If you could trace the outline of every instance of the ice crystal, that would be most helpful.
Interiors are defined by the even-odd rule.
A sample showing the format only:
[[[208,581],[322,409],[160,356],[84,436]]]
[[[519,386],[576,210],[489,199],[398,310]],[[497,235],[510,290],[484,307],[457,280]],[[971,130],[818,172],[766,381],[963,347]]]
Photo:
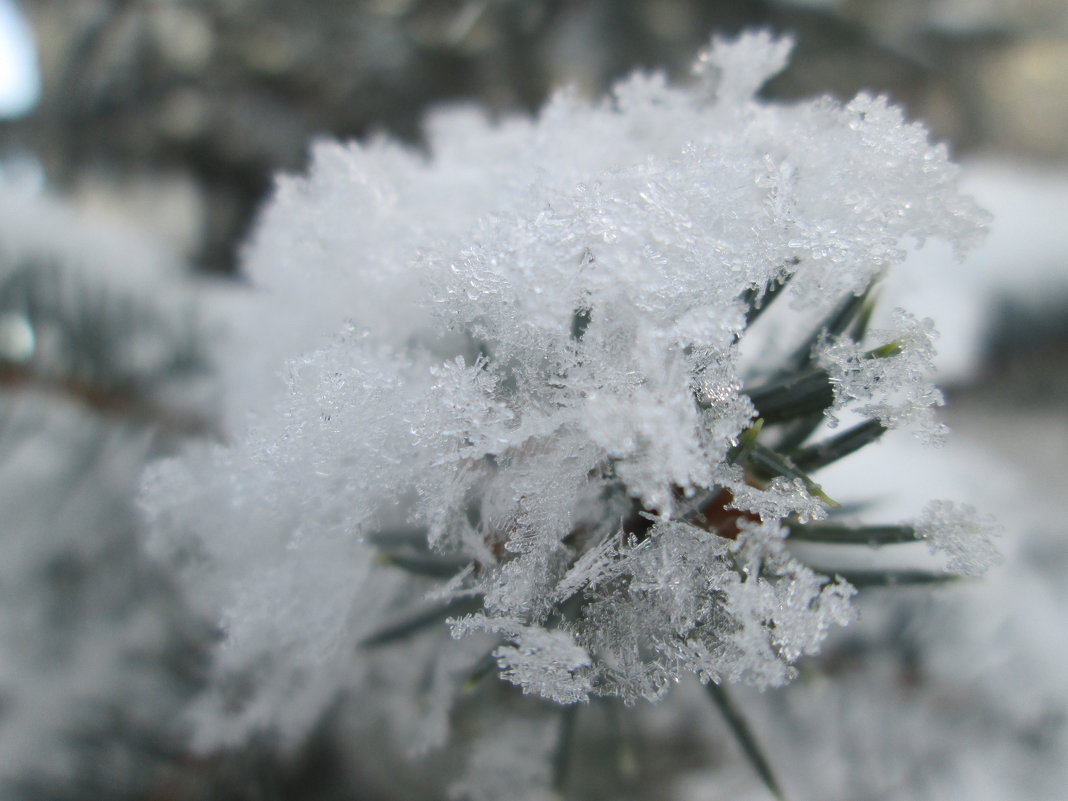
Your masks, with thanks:
[[[453,623],[454,636],[461,636],[467,631],[480,629],[504,633],[510,638],[510,644],[498,647],[493,654],[500,668],[502,677],[523,688],[524,693],[533,693],[563,704],[568,704],[587,700],[590,690],[590,670],[592,663],[590,656],[568,632],[527,626],[518,621],[472,616]]]
[[[753,309],[773,282],[789,279],[784,306],[810,327],[903,256],[903,242],[937,235],[964,248],[979,229],[983,214],[957,190],[947,155],[883,99],[861,96],[844,107],[826,98],[787,106],[760,101],[753,92],[787,60],[789,41],[753,34],[712,44],[691,87],[671,87],[659,76],[634,76],[593,106],[560,92],[537,117],[489,122],[473,110],[443,110],[427,121],[428,157],[386,142],[317,145],[307,177],[282,179],[247,253],[247,270],[260,290],[235,320],[230,417],[235,432],[228,446],[196,447],[151,472],[144,496],[158,549],[181,557],[194,593],[224,626],[217,674],[249,676],[238,700],[221,691],[203,709],[203,737],[218,739],[269,726],[300,730],[339,687],[384,687],[415,671],[406,660],[361,649],[397,609],[422,596],[470,608],[451,615],[462,645],[491,652],[504,677],[530,692],[567,704],[594,695],[656,699],[684,674],[767,687],[790,679],[795,659],[818,648],[829,627],[849,621],[851,586],[801,565],[783,546],[783,521],[820,519],[829,500],[807,477],[743,437],[771,398],[742,388],[776,380],[776,366],[739,355]],[[925,378],[927,329],[905,319],[854,344],[844,331],[825,336],[797,357],[817,395],[834,384],[839,407],[857,408],[891,426],[911,421],[938,399]],[[793,351],[799,340],[770,340],[768,353]]]
[[[895,329],[870,332],[869,343],[879,343],[878,358],[868,358],[870,345],[844,340],[826,343],[820,353],[820,361],[828,370],[834,384],[837,407],[843,408],[851,404],[855,411],[880,420],[888,429],[913,426],[921,438],[937,443],[945,437],[945,427],[934,419],[933,409],[944,404],[943,394],[932,383],[935,332],[933,323],[930,319],[918,320],[900,308],[895,314]]]
[[[630,549],[617,569],[619,578],[588,592],[590,602],[576,627],[576,637],[592,653],[602,654],[602,680],[617,687],[625,701],[659,697],[683,671],[714,681],[746,681],[762,686],[782,684],[794,674],[790,665],[803,653],[814,651],[831,625],[847,623],[852,613],[845,602],[854,590],[842,581],[829,581],[782,553],[745,564],[728,541],[685,523],[660,523],[652,529],[648,539]]]
[[[992,519],[968,505],[939,500],[927,503],[915,525],[917,536],[928,543],[931,550],[947,556],[946,569],[962,575],[975,576],[984,574],[999,557],[993,541],[999,529]]]

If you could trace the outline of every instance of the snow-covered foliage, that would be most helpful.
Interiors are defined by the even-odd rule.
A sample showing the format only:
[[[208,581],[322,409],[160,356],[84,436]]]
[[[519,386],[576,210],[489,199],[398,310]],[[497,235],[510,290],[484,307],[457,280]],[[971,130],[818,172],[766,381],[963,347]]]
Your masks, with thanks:
[[[145,559],[130,498],[150,441],[141,429],[104,422],[78,407],[40,394],[7,392],[0,400],[6,456],[0,463],[0,508],[5,509],[6,533],[0,545],[0,700],[0,791],[4,798],[79,798],[89,794],[118,799],[139,798],[154,781],[181,738],[179,710],[192,694],[203,632],[189,620],[165,571]]]
[[[794,369],[829,400],[815,411],[861,411],[890,428],[917,423],[940,398],[924,374],[930,358],[928,327],[903,315],[893,331],[829,330],[797,349],[844,298],[860,298],[909,243],[937,236],[965,249],[985,217],[956,187],[956,170],[923,131],[880,97],[772,105],[753,94],[787,62],[789,41],[754,34],[712,44],[689,87],[671,87],[658,75],[635,75],[594,106],[560,92],[537,117],[490,122],[471,109],[441,112],[427,122],[427,155],[387,142],[317,145],[308,176],[282,179],[247,253],[246,268],[258,291],[239,313],[231,346],[230,442],[193,447],[147,476],[143,498],[157,552],[181,558],[192,597],[221,624],[217,690],[200,708],[203,742],[233,739],[260,728],[302,731],[342,687],[378,687],[368,704],[381,703],[391,682],[423,686],[433,672],[365,648],[416,628],[396,621],[429,591],[460,641],[422,655],[443,659],[469,643],[470,665],[490,652],[504,677],[529,692],[567,704],[599,695],[655,700],[683,674],[766,687],[788,681],[800,656],[817,650],[829,627],[850,620],[852,586],[801,564],[785,547],[787,525],[822,518],[829,500],[808,478],[787,467],[762,476],[743,463],[768,414],[749,387],[770,387]],[[764,294],[785,281],[790,318],[748,335]]]
[[[874,591],[855,600],[860,619],[827,642],[802,678],[779,692],[760,694],[736,687],[734,694],[771,756],[789,798],[852,801],[859,798],[901,799],[1061,799],[1068,776],[1068,690],[1063,678],[1068,651],[1065,581],[1068,547],[1064,534],[1065,501],[1053,488],[1059,477],[1031,453],[1016,466],[1009,449],[995,450],[998,425],[1012,431],[1014,442],[1021,426],[1037,434],[1026,443],[1052,438],[1062,448],[1049,450],[1056,461],[1066,440],[1066,426],[1052,423],[1053,414],[1030,413],[1024,421],[973,417],[957,408],[953,432],[945,447],[933,451],[911,437],[894,437],[828,469],[823,478],[840,492],[869,500],[880,515],[912,520],[922,531],[948,513],[959,523],[969,519],[973,530],[956,527],[962,541],[989,534],[990,523],[974,512],[924,500],[930,496],[975,497],[1007,525],[998,545],[1004,559],[980,580],[956,582],[937,591],[927,587]],[[684,799],[716,798],[725,781],[722,770],[708,773]],[[897,492],[883,492],[892,481]],[[978,436],[994,432],[984,443]]]
[[[190,357],[197,351],[190,315],[190,297],[178,280],[179,259],[162,247],[120,229],[103,226],[39,191],[0,178],[0,506],[4,523],[0,546],[0,796],[6,799],[106,797],[112,799],[143,798],[167,768],[185,732],[178,712],[192,694],[207,632],[189,616],[166,570],[146,559],[134,498],[143,466],[170,434],[183,433],[200,419],[186,403],[203,399],[203,373]]]
[[[121,409],[131,419],[156,418],[167,429],[196,429],[210,404],[207,359],[200,337],[206,332],[193,303],[193,294],[184,282],[185,267],[178,255],[142,233],[78,211],[26,180],[8,179],[0,173],[0,368],[8,372],[8,384],[27,384],[89,399],[91,406]]]

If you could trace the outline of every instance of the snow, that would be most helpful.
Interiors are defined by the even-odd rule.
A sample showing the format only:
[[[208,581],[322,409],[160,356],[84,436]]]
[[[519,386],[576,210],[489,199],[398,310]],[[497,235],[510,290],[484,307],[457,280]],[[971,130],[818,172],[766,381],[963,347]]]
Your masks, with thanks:
[[[944,425],[935,419],[934,409],[944,404],[942,393],[930,383],[934,365],[936,331],[930,319],[918,320],[903,310],[897,309],[892,330],[870,332],[871,341],[896,345],[902,352],[873,360],[865,359],[865,345],[844,338],[823,344],[819,357],[820,364],[831,374],[835,395],[835,407],[842,408],[851,405],[854,411],[866,417],[879,420],[887,429],[910,427],[924,440],[933,443],[941,442],[946,433]]]
[[[17,178],[0,175],[0,367],[5,379],[0,401],[0,500],[5,532],[0,544],[0,794],[8,797],[84,785],[85,776],[131,793],[143,792],[166,749],[177,747],[187,732],[178,710],[188,701],[205,628],[188,613],[167,569],[145,555],[134,499],[144,465],[168,435],[167,428],[206,407],[203,373],[178,367],[196,341],[191,292],[179,281],[183,262],[160,243],[117,226],[107,226]]]
[[[662,698],[683,676],[777,687],[794,678],[799,657],[819,651],[830,631],[854,619],[853,587],[805,565],[784,546],[785,518],[817,519],[828,513],[826,499],[799,477],[758,480],[731,460],[755,413],[743,386],[768,379],[843,297],[861,293],[914,243],[937,237],[962,253],[979,240],[987,215],[959,189],[957,168],[885,99],[862,95],[843,107],[826,98],[793,105],[765,104],[752,94],[786,62],[790,42],[759,33],[713,42],[691,86],[671,87],[660,76],[634,76],[593,106],[560,92],[537,117],[490,122],[471,109],[442,110],[427,122],[427,156],[385,141],[317,144],[307,176],[282,178],[245,255],[253,291],[237,312],[225,360],[228,444],[198,445],[150,470],[142,497],[157,554],[182,560],[182,581],[225,634],[216,654],[215,687],[197,709],[200,744],[237,740],[264,729],[298,737],[338,692],[349,691],[399,721],[426,684],[419,659],[473,663],[491,651],[505,680],[560,704],[606,695],[631,703]],[[835,414],[865,410],[893,426],[923,418],[940,397],[930,384],[928,326],[904,316],[855,343],[823,342],[839,393]],[[421,638],[372,653],[360,643],[415,599],[481,599],[482,610],[452,622],[460,641],[440,645],[444,622]],[[465,565],[445,587],[379,564],[374,552],[398,528],[426,530],[425,553]],[[742,297],[786,273],[794,273],[783,300],[748,332]],[[723,488],[731,500],[718,512],[740,519],[738,540],[700,521],[702,499]],[[862,355],[892,343],[902,351],[874,360]],[[227,688],[243,676],[238,702]]]

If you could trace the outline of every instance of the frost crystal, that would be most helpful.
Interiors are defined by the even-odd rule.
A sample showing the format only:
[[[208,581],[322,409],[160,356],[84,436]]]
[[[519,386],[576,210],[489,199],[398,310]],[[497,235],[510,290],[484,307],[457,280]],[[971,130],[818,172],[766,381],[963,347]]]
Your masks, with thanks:
[[[491,620],[481,616],[473,616],[453,623],[454,635],[461,636],[466,631],[481,629],[504,633],[510,638],[511,644],[501,646],[493,652],[503,678],[523,688],[524,692],[540,695],[563,704],[568,704],[587,700],[591,688],[589,675],[592,662],[587,652],[575,642],[573,637],[564,631],[525,626],[520,621]]]
[[[829,372],[834,385],[837,409],[861,401],[851,407],[863,415],[878,419],[889,429],[913,425],[921,438],[934,443],[941,441],[945,434],[945,427],[934,419],[933,408],[944,404],[942,393],[932,384],[935,330],[930,319],[918,320],[900,308],[896,313],[895,329],[870,332],[867,344],[841,340],[825,344],[820,353],[820,362]],[[876,343],[880,346],[874,351],[869,349]],[[877,358],[868,358],[873,351]]]
[[[260,289],[234,323],[230,445],[194,448],[152,471],[143,494],[157,549],[179,558],[194,594],[225,630],[217,661],[220,688],[243,675],[239,696],[221,690],[203,703],[201,735],[209,741],[268,726],[300,731],[340,688],[422,686],[405,650],[360,648],[416,598],[444,604],[473,659],[491,652],[506,680],[564,704],[595,695],[656,699],[685,673],[768,686],[789,680],[795,659],[818,648],[829,627],[849,621],[851,587],[799,564],[783,546],[784,522],[822,518],[828,499],[808,478],[743,436],[758,415],[776,427],[773,411],[794,402],[773,361],[739,351],[761,296],[789,278],[782,305],[809,330],[903,256],[904,242],[937,235],[965,247],[984,217],[957,189],[947,155],[883,99],[861,96],[844,107],[828,99],[790,105],[763,103],[753,93],[787,61],[789,41],[754,33],[715,45],[702,57],[694,85],[672,88],[659,76],[634,76],[596,105],[559,93],[537,117],[490,122],[471,110],[442,111],[427,122],[428,158],[387,142],[317,145],[307,177],[282,179],[247,254],[247,273]],[[904,317],[895,330],[852,341],[852,330],[831,331],[788,360],[827,409],[833,381],[838,402],[894,426],[920,419],[939,398],[926,382],[929,333]],[[767,337],[766,354],[795,352],[799,339]]]
[[[975,576],[982,575],[997,561],[998,555],[993,539],[1000,529],[989,516],[981,515],[973,507],[945,501],[933,501],[926,505],[915,525],[918,538],[925,540],[932,551],[947,555],[947,569],[960,575]]]

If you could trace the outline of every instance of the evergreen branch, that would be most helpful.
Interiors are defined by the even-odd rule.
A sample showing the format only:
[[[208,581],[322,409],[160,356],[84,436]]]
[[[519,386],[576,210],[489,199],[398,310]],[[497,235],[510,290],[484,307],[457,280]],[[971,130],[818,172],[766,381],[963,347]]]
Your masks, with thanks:
[[[85,406],[103,416],[117,418],[124,421],[153,426],[166,433],[184,436],[200,436],[219,437],[220,433],[215,424],[209,417],[161,403],[133,392],[95,385],[86,381],[41,375],[26,366],[0,362],[0,389],[34,391],[68,399]]]
[[[32,257],[11,265],[0,262],[0,316],[24,330],[24,341],[16,349],[0,352],[0,387],[32,389],[71,399],[101,414],[153,426],[178,435],[218,435],[208,417],[164,404],[156,397],[177,379],[206,375],[209,365],[190,306],[183,316],[165,312],[127,292],[90,281],[88,277],[53,260]],[[151,343],[148,358],[138,354],[136,345],[146,340]]]

